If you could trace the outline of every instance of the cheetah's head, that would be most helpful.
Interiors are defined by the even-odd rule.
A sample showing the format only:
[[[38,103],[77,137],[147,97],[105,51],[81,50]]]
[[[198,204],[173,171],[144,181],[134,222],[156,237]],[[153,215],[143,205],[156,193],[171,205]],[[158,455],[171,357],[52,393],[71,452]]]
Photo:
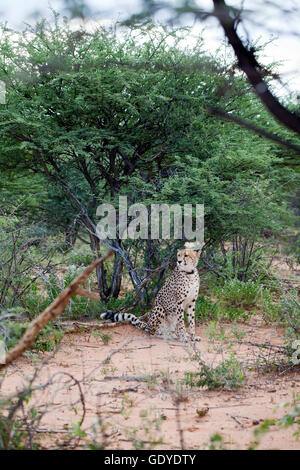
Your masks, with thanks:
[[[180,271],[183,271],[187,273],[193,273],[197,266],[200,255],[200,251],[196,251],[191,249],[185,249],[177,252],[177,266]]]

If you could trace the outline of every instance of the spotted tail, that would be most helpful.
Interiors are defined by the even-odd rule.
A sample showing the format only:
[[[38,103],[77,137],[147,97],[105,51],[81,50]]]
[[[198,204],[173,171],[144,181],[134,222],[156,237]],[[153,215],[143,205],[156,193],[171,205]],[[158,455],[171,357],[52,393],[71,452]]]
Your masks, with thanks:
[[[113,322],[121,322],[128,321],[134,326],[138,328],[143,330],[148,331],[148,327],[147,323],[144,322],[134,315],[129,313],[121,313],[105,312],[100,315],[101,320],[109,320]]]

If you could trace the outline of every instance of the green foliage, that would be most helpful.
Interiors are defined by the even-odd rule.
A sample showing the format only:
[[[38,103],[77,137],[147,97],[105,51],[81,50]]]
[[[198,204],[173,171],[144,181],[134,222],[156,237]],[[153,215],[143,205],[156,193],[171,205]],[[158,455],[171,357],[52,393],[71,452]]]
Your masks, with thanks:
[[[68,264],[73,264],[77,266],[88,266],[94,259],[93,253],[91,251],[90,247],[86,246],[87,245],[83,245],[78,248],[74,247],[70,252],[67,257],[67,260],[66,260]]]
[[[76,237],[79,223],[87,228],[87,217],[96,224],[96,208],[99,202],[115,203],[121,193],[129,197],[128,203],[141,202],[150,207],[151,203],[205,204],[205,237],[208,249],[230,240],[236,245],[232,259],[223,261],[221,268],[230,271],[241,280],[254,279],[254,252],[251,246],[263,232],[279,233],[288,221],[286,197],[296,180],[295,172],[280,165],[281,161],[272,144],[229,123],[206,114],[206,106],[220,106],[226,110],[239,110],[242,118],[253,114],[263,124],[275,125],[241,76],[229,76],[227,71],[232,64],[222,57],[211,58],[205,54],[201,40],[192,48],[182,49],[181,42],[187,32],[158,28],[149,23],[137,29],[131,28],[121,36],[101,28],[89,34],[83,28],[75,31],[55,13],[52,25],[43,20],[13,40],[10,31],[4,26],[0,44],[0,79],[7,83],[7,106],[0,106],[0,168],[3,173],[3,188],[10,175],[12,182],[5,190],[8,196],[17,192],[22,178],[15,180],[16,175],[25,175],[27,187],[34,182],[30,206],[35,217],[46,215],[46,225],[54,230],[64,230],[71,245]],[[157,243],[130,240],[122,243],[122,249],[136,270],[154,269],[169,256],[174,256],[176,245],[166,251]],[[140,294],[147,304],[159,279],[157,274]],[[82,253],[70,255],[75,263],[85,264],[91,258]],[[118,291],[106,288],[103,299],[118,295]],[[223,96],[223,87],[231,89],[230,97]]]
[[[293,253],[298,263],[300,263],[300,235],[297,240],[296,247],[295,245]]]
[[[61,291],[69,285],[76,277],[82,268],[77,268],[73,265],[68,267],[62,278],[53,272],[43,277],[43,289],[41,285],[33,284],[24,297],[24,301],[26,305],[28,313],[32,316],[36,316],[49,306],[54,299],[59,295]],[[96,301],[91,301],[83,297],[76,296],[71,299],[66,308],[64,315],[73,318],[83,316],[86,312],[88,307],[96,305],[97,312],[99,309]]]
[[[292,407],[294,408],[280,419],[271,419],[264,420],[262,424],[254,431],[254,435],[256,439],[249,448],[249,450],[255,449],[259,444],[259,437],[264,434],[270,431],[271,426],[276,429],[276,427],[281,428],[287,428],[291,426],[295,426],[297,428],[293,434],[298,441],[300,434],[300,395],[298,394],[294,399],[292,403],[283,403],[275,409],[281,408]]]
[[[140,411],[139,415],[140,419],[140,423],[138,427],[132,427],[127,428],[126,433],[130,440],[132,440],[132,444],[133,448],[137,450],[148,449],[154,449],[156,446],[164,444],[163,440],[160,434],[161,428],[161,424],[163,419],[161,415],[159,416],[155,413],[155,409],[151,409],[149,410],[145,409]]]
[[[67,270],[62,276],[53,272],[48,275],[43,277],[43,286],[34,284],[29,288],[23,300],[26,306],[26,310],[28,314],[33,317],[37,315],[51,304],[51,303],[60,293],[64,289],[72,282],[82,269],[82,266],[78,268],[74,265],[70,265]],[[85,317],[98,318],[100,314],[108,310],[117,311],[122,307],[131,306],[134,300],[134,295],[131,293],[124,298],[110,298],[108,302],[93,300],[79,296],[72,297],[65,309],[62,315],[66,318],[77,319]],[[138,306],[131,312],[138,314],[142,314]]]
[[[292,403],[285,403],[280,407],[293,407],[293,410],[288,413],[281,418],[279,422],[280,427],[288,428],[289,427],[293,425],[297,425],[297,428],[293,435],[298,439],[299,439],[300,433],[300,394],[298,394],[295,398]]]
[[[4,408],[8,407],[8,403],[1,399],[0,404],[0,450],[25,450],[26,448],[24,444],[27,435],[26,431],[22,430],[20,423],[14,420],[8,421],[6,416],[2,413]]]
[[[261,285],[259,281],[252,281],[242,282],[236,278],[225,281],[222,287],[220,287],[215,290],[215,294],[219,300],[220,300],[228,307],[241,307],[246,309],[250,309],[254,307],[256,303],[259,293],[261,289]]]
[[[204,333],[210,340],[215,341],[219,341],[223,342],[228,341],[233,337],[238,339],[242,339],[246,334],[238,328],[237,322],[240,318],[234,318],[232,327],[226,330],[221,321],[210,321],[207,328]]]
[[[299,294],[295,291],[291,291],[289,292],[285,292],[280,301],[281,305],[281,318],[283,318],[284,325],[286,326],[285,333],[286,339],[286,343],[288,346],[295,340],[300,340],[300,303]]]
[[[112,338],[112,335],[108,333],[103,333],[102,335],[101,333],[101,338],[104,344],[107,345]]]
[[[185,383],[192,387],[206,387],[210,390],[222,388],[223,389],[229,389],[229,390],[238,388],[243,384],[244,376],[243,365],[235,357],[234,353],[231,353],[231,358],[221,362],[214,368],[205,364],[201,361],[199,364],[200,368],[200,372],[189,372],[185,373]]]
[[[92,335],[97,339],[100,337],[103,342],[105,345],[109,344],[110,340],[111,340],[113,335],[108,333],[102,333],[101,330],[97,329],[93,329],[92,331]]]
[[[29,386],[22,389],[8,399],[4,397],[0,397],[0,450],[35,450],[39,449],[39,441],[40,437],[35,430],[38,426],[42,416],[42,412],[29,404],[32,392],[31,385],[33,381],[32,377],[29,381]]]
[[[199,113],[206,93],[213,102],[212,90],[224,77],[213,76],[210,71],[212,62],[201,50],[200,42],[188,56],[176,46],[178,33],[144,28],[145,42],[138,42],[130,32],[123,41],[119,41],[113,33],[100,29],[89,35],[83,30],[73,31],[56,16],[54,26],[42,21],[27,34],[23,34],[17,47],[10,42],[9,32],[4,29],[0,47],[4,70],[17,82],[14,88],[8,86],[8,106],[0,108],[5,122],[1,128],[4,154],[8,153],[12,158],[11,167],[18,166],[35,167],[44,173],[44,162],[48,165],[48,176],[53,175],[74,187],[75,182],[82,202],[91,195],[100,199],[106,192],[105,185],[113,192],[132,177],[132,166],[153,176],[165,159],[168,166],[178,152],[194,152],[202,134],[204,139],[214,119],[206,117],[207,129],[203,128]],[[5,64],[8,55],[13,56],[22,68],[22,74],[11,64],[8,70]],[[166,46],[167,37],[173,37],[174,46]],[[13,115],[14,115],[14,132],[8,137]],[[195,69],[185,70],[184,66],[195,65]],[[118,167],[118,173],[111,168],[112,163]],[[153,158],[162,145],[165,156],[161,151]],[[4,71],[0,79],[8,80]],[[150,59],[153,67],[147,66]]]
[[[21,338],[25,332],[29,324],[30,323],[18,321],[2,321],[1,324],[0,336],[0,340],[4,341],[5,345],[8,350],[15,346],[17,343]]]
[[[263,319],[268,325],[275,322],[284,324],[283,306],[281,299],[278,299],[278,290],[275,294],[272,290],[268,288],[262,289],[258,298],[258,305]]]
[[[221,295],[217,295],[222,291],[222,286],[218,287],[214,286],[212,292],[208,291],[207,295],[199,295],[196,302],[195,315],[196,320],[205,321],[209,320],[216,321],[221,321],[223,320],[232,322],[239,321],[244,321],[248,320],[251,316],[251,312],[246,311],[242,308],[237,306],[233,307],[229,306],[228,303],[218,299],[217,301],[211,301],[210,296],[213,294],[221,299]]]
[[[35,343],[32,350],[44,351],[48,351],[55,350],[57,346],[60,342],[62,338],[64,333],[59,327],[55,327],[50,323],[45,326],[38,335],[36,339]]]
[[[210,441],[209,450],[224,450],[225,448],[223,438],[219,433],[216,433],[210,437]]]
[[[225,243],[221,241],[219,246],[207,249],[203,261],[204,266],[209,266],[211,269],[211,283],[221,283],[228,279],[237,279],[244,282],[251,280],[255,281],[264,280],[272,283],[274,276],[271,270],[271,265],[272,257],[275,253],[275,249],[272,248],[272,242],[266,240],[260,237],[260,228],[254,237],[242,236],[233,236],[226,240],[227,246],[225,250]]]
[[[32,348],[33,351],[48,351],[55,350],[57,346],[60,342],[63,336],[63,331],[58,327],[54,326],[50,323],[43,328],[37,336],[35,340],[34,344]],[[19,321],[5,321],[1,322],[0,339],[4,341],[7,349],[13,348],[21,338],[29,325],[29,322]],[[5,336],[2,332],[5,331]]]
[[[208,295],[204,296],[203,294],[199,295],[196,301],[195,308],[195,317],[196,321],[200,320],[201,321],[215,318],[219,318],[220,314],[220,308],[218,304],[214,302],[211,301],[209,296]]]
[[[0,308],[9,308],[18,306],[23,298],[39,276],[50,269],[51,263],[55,250],[59,250],[59,241],[54,238],[48,237],[46,243],[46,236],[44,228],[37,224],[28,224],[26,219],[17,218],[13,213],[5,215],[0,215]]]
[[[278,288],[274,291],[268,288],[262,289],[259,297],[258,304],[262,317],[266,323],[276,323],[285,327],[285,342],[289,349],[294,340],[300,340],[300,302],[298,292],[292,289],[288,291],[283,287]],[[291,353],[293,352],[291,347]]]

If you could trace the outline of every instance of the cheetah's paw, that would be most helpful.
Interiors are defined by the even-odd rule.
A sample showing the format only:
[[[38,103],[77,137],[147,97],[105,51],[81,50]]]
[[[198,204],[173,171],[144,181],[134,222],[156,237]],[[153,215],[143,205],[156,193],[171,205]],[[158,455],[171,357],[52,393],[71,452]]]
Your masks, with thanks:
[[[198,336],[196,336],[191,340],[195,342],[200,342],[201,340],[202,339]]]

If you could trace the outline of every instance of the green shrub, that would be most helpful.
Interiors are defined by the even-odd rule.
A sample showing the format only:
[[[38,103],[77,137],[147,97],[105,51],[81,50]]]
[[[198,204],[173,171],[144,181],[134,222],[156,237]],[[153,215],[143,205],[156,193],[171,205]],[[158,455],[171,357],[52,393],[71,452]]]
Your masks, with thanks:
[[[285,415],[280,419],[279,424],[280,426],[285,428],[289,427],[293,425],[297,425],[297,430],[292,434],[297,438],[295,439],[299,439],[300,433],[300,394],[297,394],[292,403],[285,403],[280,406],[283,407],[288,407],[293,406],[293,410]]]
[[[44,327],[38,335],[35,341],[33,348],[34,350],[43,351],[51,351],[55,349],[59,344],[64,334],[62,330],[58,327],[55,327],[50,323]]]
[[[283,318],[282,305],[281,301],[279,301],[277,296],[277,302],[269,288],[265,288],[261,290],[260,295],[258,299],[258,305],[260,309],[263,320],[268,324],[275,322],[282,322]]]
[[[245,321],[249,319],[251,315],[251,312],[246,312],[243,308],[235,307],[231,307],[222,302],[212,302],[209,297],[210,296],[199,295],[197,301],[196,300],[195,315],[196,321],[199,320],[205,321],[210,320],[223,320],[232,322],[240,320]]]
[[[255,305],[261,288],[260,281],[252,281],[242,282],[236,278],[225,281],[222,287],[220,287],[215,290],[215,294],[222,302],[225,306],[230,307],[240,307],[249,309],[254,307]]]
[[[217,303],[212,302],[209,297],[210,296],[199,295],[196,301],[195,310],[195,317],[196,321],[199,320],[203,320],[219,318],[220,314],[220,308]]]
[[[213,284],[223,282],[230,279],[237,279],[244,282],[251,280],[256,281],[263,280],[273,280],[274,276],[271,270],[271,263],[272,257],[275,253],[275,248],[271,248],[265,244],[265,240],[260,240],[258,233],[252,240],[245,236],[239,236],[227,242],[227,248],[221,241],[222,251],[218,246],[207,248],[201,258],[204,266],[211,268],[208,276],[209,282]]]
[[[29,291],[33,292],[40,280],[47,276],[53,267],[54,259],[61,247],[60,237],[52,237],[46,236],[44,229],[38,224],[34,224],[27,221],[26,218],[18,218],[14,216],[4,216],[0,214],[0,307],[5,310],[16,307],[26,305],[25,298],[29,293]]]
[[[43,277],[43,285],[39,286],[32,284],[23,299],[23,302],[26,306],[26,311],[31,317],[35,317],[51,304],[51,303],[60,293],[60,292],[70,284],[82,270],[83,268],[79,268],[74,265],[70,265],[61,279],[53,272]],[[131,306],[134,302],[134,294],[130,293],[124,298],[110,298],[108,302],[93,300],[80,296],[75,296],[71,298],[62,316],[73,319],[85,317],[96,318],[103,312],[107,310],[117,311],[122,307]],[[140,314],[140,309],[137,305],[136,308],[131,310],[134,314]]]
[[[25,332],[29,324],[28,322],[14,321],[5,320],[0,322],[0,340],[4,341],[5,345],[8,350],[14,347],[21,338]]]
[[[54,350],[61,340],[63,336],[63,331],[58,327],[54,326],[50,323],[44,327],[37,336],[32,348],[33,351],[49,351]],[[16,321],[5,321],[1,322],[0,336],[0,340],[3,340],[8,350],[14,347],[22,337],[30,323],[28,322],[22,322],[20,320]]]
[[[241,386],[245,376],[244,373],[242,363],[237,360],[234,353],[232,353],[230,358],[222,362],[214,368],[207,365],[200,361],[200,372],[185,372],[185,383],[192,387],[206,387],[211,390],[220,388],[227,389],[235,389]]]
[[[82,246],[78,248],[73,248],[71,252],[69,253],[67,257],[67,261],[69,264],[73,264],[77,266],[87,266],[93,262],[94,258],[93,254],[89,246],[85,245]]]
[[[287,428],[293,425],[296,429],[293,435],[298,441],[300,434],[300,394],[297,394],[294,398],[292,403],[283,403],[277,406],[276,409],[279,408],[294,407],[290,412],[286,414],[280,419],[270,419],[264,420],[262,424],[258,428],[254,430],[255,441],[251,444],[248,450],[252,450],[256,449],[260,442],[259,437],[269,432],[271,426],[274,427],[276,426],[278,430],[283,428]]]
[[[294,291],[290,291],[286,296],[285,294],[281,300],[281,317],[285,326],[286,326],[285,333],[285,344],[289,347],[294,340],[300,340],[300,301],[298,293]]]
[[[40,438],[35,431],[40,421],[40,414],[33,408],[29,409],[28,414],[24,420],[24,403],[28,402],[31,393],[24,393],[24,390],[22,390],[16,394],[13,401],[0,396],[0,450],[36,450],[40,447],[38,442]],[[23,420],[16,419],[17,410],[23,412]]]
[[[223,307],[222,312],[222,316],[221,318],[226,321],[234,322],[239,321],[244,321],[242,322],[249,320],[252,314],[252,313],[241,308],[235,307],[237,308],[231,307]]]

